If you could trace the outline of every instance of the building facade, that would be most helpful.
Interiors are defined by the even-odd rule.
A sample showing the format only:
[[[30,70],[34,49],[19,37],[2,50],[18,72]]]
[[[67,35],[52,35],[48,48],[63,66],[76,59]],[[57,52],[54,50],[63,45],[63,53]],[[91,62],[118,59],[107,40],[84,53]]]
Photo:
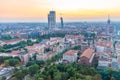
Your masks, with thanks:
[[[63,17],[60,17],[61,24],[61,28],[64,28]]]
[[[95,54],[93,49],[91,48],[86,49],[82,54],[81,53],[80,60],[78,62],[81,64],[89,66],[92,66],[94,64],[94,60]]]
[[[78,51],[76,50],[71,50],[67,51],[64,55],[63,53],[63,62],[66,61],[69,63],[71,62],[75,62],[77,59],[77,55]]]
[[[48,15],[48,25],[49,29],[52,29],[56,27],[56,12],[54,11],[50,11]]]

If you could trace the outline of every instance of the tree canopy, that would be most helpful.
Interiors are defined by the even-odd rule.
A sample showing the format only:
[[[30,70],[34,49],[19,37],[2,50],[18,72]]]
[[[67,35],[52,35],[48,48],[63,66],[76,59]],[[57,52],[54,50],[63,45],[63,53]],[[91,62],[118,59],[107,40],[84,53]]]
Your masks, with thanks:
[[[55,64],[47,66],[43,72],[40,72],[36,74],[36,80],[38,80],[40,78],[44,80],[101,80],[101,76],[100,75],[96,69],[92,67],[89,67],[81,65],[75,63],[72,63],[68,64]]]

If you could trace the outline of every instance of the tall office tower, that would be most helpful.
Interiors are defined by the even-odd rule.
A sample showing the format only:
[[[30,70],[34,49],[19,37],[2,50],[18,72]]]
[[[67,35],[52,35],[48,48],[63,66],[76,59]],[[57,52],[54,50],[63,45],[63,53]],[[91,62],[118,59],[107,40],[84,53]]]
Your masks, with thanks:
[[[52,29],[56,27],[56,12],[54,11],[50,11],[48,15],[48,25],[49,29]]]
[[[110,25],[111,21],[110,20],[110,16],[108,16],[107,25],[107,33],[109,36],[110,32]]]
[[[63,18],[61,16],[60,18],[61,24],[61,28],[64,28]]]

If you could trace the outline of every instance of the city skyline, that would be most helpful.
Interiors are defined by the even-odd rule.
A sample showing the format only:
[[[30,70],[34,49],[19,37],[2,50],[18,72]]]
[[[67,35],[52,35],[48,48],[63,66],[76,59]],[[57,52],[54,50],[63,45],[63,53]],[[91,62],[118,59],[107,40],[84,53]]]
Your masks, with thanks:
[[[48,15],[48,26],[51,30],[52,29],[56,27],[56,12],[54,11],[50,11]]]
[[[47,14],[48,14],[50,10],[52,10],[56,11],[56,14],[57,22],[60,22],[59,17],[60,19],[61,13],[63,18],[64,16],[64,20],[65,22],[80,21],[105,21],[107,20],[107,16],[110,15],[113,22],[114,21],[120,21],[120,8],[119,10],[120,4],[119,6],[120,2],[119,0],[105,0],[107,1],[101,0],[82,0],[75,0],[77,1],[71,0],[67,0],[63,1],[59,0],[3,0],[5,1],[0,0],[0,22],[47,22]]]

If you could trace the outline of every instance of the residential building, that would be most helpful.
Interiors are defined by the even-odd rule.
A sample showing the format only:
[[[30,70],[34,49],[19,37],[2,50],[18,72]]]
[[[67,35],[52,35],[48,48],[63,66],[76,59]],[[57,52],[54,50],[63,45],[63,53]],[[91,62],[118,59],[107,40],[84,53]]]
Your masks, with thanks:
[[[27,52],[33,52],[34,50],[34,53],[44,53],[44,51],[45,45],[43,44],[35,44],[32,46],[28,46],[24,47],[29,51]]]
[[[89,46],[87,42],[81,42],[81,52],[84,52]]]
[[[99,55],[98,64],[97,68],[99,69],[107,67],[110,67],[112,61],[110,53],[103,52],[98,54]]]
[[[29,54],[24,51],[22,53],[21,51],[18,55],[21,60],[22,63],[25,64],[28,62],[30,57]]]
[[[75,62],[77,59],[77,55],[78,51],[76,50],[71,50],[67,51],[67,52],[63,54],[63,62],[66,61],[69,63],[71,62]]]
[[[47,60],[47,54],[37,54],[36,59],[39,60]]]

